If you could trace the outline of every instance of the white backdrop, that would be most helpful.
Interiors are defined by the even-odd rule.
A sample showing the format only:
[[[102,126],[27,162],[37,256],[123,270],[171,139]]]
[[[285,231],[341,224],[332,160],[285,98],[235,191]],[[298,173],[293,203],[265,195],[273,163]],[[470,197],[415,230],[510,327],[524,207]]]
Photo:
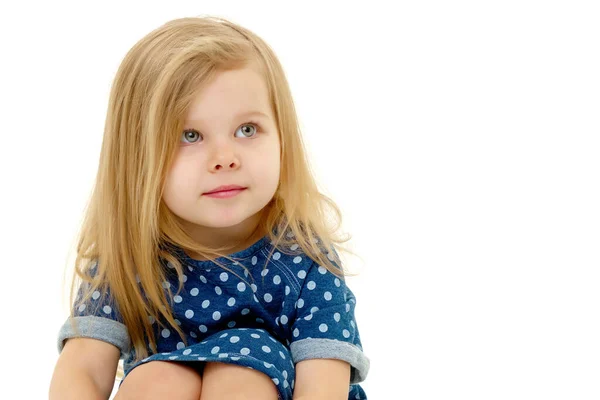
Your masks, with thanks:
[[[597,1],[512,1],[326,2],[205,1],[21,2],[0,6],[1,195],[2,247],[2,337],[5,365],[1,398],[45,398],[57,356],[56,335],[68,312],[62,289],[63,270],[95,175],[111,81],[124,55],[137,40],[164,22],[177,17],[211,14],[227,17],[257,32],[275,49],[288,75],[315,171],[324,191],[337,201],[344,213],[344,229],[353,234],[352,247],[363,259],[349,259],[346,264],[360,275],[348,281],[357,296],[356,318],[372,369],[363,386],[371,399],[599,399],[600,322],[599,318],[600,162],[600,28]]]

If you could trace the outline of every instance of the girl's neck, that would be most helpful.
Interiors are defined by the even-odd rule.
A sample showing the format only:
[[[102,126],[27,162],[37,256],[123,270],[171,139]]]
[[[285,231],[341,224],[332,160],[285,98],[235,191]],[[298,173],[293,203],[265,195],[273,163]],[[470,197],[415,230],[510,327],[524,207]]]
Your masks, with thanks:
[[[199,226],[184,222],[184,226],[188,232],[196,242],[208,247],[215,248],[228,246],[231,248],[226,251],[227,254],[232,254],[245,249],[259,240],[267,233],[261,223],[265,210],[262,210],[236,226],[225,228],[208,228]],[[197,260],[207,260],[199,254],[194,252],[188,252],[188,256]]]

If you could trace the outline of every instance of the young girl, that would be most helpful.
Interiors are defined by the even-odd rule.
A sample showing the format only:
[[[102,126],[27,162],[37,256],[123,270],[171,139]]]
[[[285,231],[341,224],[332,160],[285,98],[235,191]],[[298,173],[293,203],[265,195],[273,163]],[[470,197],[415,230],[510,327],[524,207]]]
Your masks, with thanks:
[[[318,191],[307,163],[290,90],[282,68],[271,48],[254,33],[222,18],[207,17],[174,19],[148,34],[129,51],[117,72],[111,92],[97,180],[78,242],[71,315],[60,330],[58,341],[59,357],[50,388],[50,398],[109,398],[120,358],[124,360],[124,376],[115,399],[210,399],[233,398],[256,399],[366,399],[360,384],[367,376],[370,362],[363,352],[354,312],[356,299],[346,284],[338,253],[344,240],[336,236],[340,218],[338,206]],[[331,210],[336,218],[334,228],[330,227]]]

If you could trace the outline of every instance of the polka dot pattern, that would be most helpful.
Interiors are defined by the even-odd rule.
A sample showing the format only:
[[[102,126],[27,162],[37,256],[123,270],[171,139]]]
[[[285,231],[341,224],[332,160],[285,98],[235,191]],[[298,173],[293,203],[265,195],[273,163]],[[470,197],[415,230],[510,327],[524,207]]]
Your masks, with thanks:
[[[232,272],[226,271],[209,262],[193,260],[183,257],[185,274],[179,277],[173,267],[162,286],[166,293],[172,290],[172,307],[177,326],[183,331],[185,340],[164,320],[162,326],[152,318],[147,317],[156,333],[157,351],[141,361],[134,363],[131,357],[125,361],[125,375],[138,365],[155,360],[208,362],[212,361],[229,362],[255,369],[267,374],[277,387],[282,399],[291,400],[295,378],[293,345],[307,339],[304,350],[310,352],[314,347],[309,340],[329,339],[348,343],[363,351],[354,316],[355,298],[343,280],[302,253],[290,255],[279,251],[272,252],[272,259],[266,264],[266,257],[270,252],[271,243],[266,240],[251,251],[252,247],[241,252],[237,263],[221,260]],[[118,310],[101,291],[94,291],[88,304],[76,304],[75,312],[80,316],[93,315],[120,321]],[[359,384],[350,384],[349,398],[366,399]],[[295,244],[289,248],[297,251],[300,247]],[[340,347],[330,358],[339,356]],[[181,282],[182,290],[177,289]]]

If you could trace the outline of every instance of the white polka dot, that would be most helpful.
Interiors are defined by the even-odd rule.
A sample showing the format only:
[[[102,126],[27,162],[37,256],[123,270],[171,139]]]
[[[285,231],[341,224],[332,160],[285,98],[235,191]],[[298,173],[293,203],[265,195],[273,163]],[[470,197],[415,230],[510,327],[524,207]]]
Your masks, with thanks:
[[[304,304],[304,301],[301,297],[299,300],[298,298],[297,304],[297,308],[303,308]]]
[[[272,300],[272,295],[268,293],[267,292],[264,296],[264,300],[268,303],[270,303]]]
[[[174,299],[173,297],[175,303],[181,303],[183,299],[182,298],[181,296],[177,295],[175,297],[174,295]]]
[[[286,388],[290,385],[289,384],[287,380],[284,380],[283,387]]]
[[[240,350],[240,354],[244,355],[248,355],[250,353],[250,349],[248,348],[243,348]]]
[[[199,277],[202,282],[206,284],[207,283],[207,279],[202,275],[199,276],[201,277]]]
[[[307,285],[307,288],[310,290],[312,290],[316,288],[316,283],[313,281],[309,281]]]
[[[350,336],[350,332],[348,330],[344,329],[343,331],[343,335],[345,338],[349,338]]]
[[[233,336],[230,338],[230,342],[232,343],[236,343],[239,342],[240,338],[237,336]]]
[[[242,315],[246,315],[251,311],[247,308],[244,308],[241,312]]]
[[[185,313],[186,318],[190,319],[194,316],[194,312],[192,310],[188,309]]]
[[[280,320],[282,324],[287,324],[288,320],[288,317],[286,315],[282,315]]]
[[[313,315],[314,314],[311,314],[307,315],[305,318],[304,316],[304,320],[307,320],[308,321],[312,319]]]
[[[92,297],[95,301],[96,300],[100,297],[100,292],[98,291],[94,291],[92,295]]]
[[[81,304],[78,309],[80,311],[78,312],[83,312],[85,310],[86,306],[86,304]]]
[[[285,290],[285,294],[286,296],[289,295],[290,291],[289,285],[288,287],[286,284]]]
[[[197,338],[197,336],[195,332],[191,331],[190,334],[191,337],[196,338]]]
[[[316,307],[312,307],[310,310],[311,313],[314,313],[318,311],[319,309],[319,308],[315,306]]]
[[[187,349],[185,350],[184,350],[182,354],[185,355],[189,355],[192,351],[191,349]]]
[[[256,318],[256,322],[259,323],[264,323],[264,320],[261,318]]]
[[[251,261],[252,263],[252,265],[256,265],[257,261],[257,257],[255,256],[253,256]]]
[[[175,319],[176,325],[177,323],[180,327],[181,325],[181,321],[180,321],[177,319]]]
[[[206,308],[209,307],[210,303],[210,301],[208,300],[204,300],[202,303],[202,308]]]
[[[204,357],[198,357],[198,360],[200,361],[204,361],[208,358]]]
[[[275,275],[273,279],[273,283],[275,284],[279,284],[281,283],[281,279],[279,275]]]
[[[275,252],[273,255],[273,259],[275,260],[279,260],[281,256],[282,255],[278,252]]]
[[[231,357],[230,359],[234,361],[236,361],[240,360],[240,357]]]
[[[198,288],[193,288],[192,290],[191,288],[190,294],[193,296],[197,296],[199,292]]]
[[[340,287],[340,280],[337,278],[336,279],[335,277],[334,282],[337,287]]]
[[[261,272],[261,276],[264,277],[268,274],[269,270],[270,269],[263,269]]]
[[[273,381],[275,385],[279,385],[279,380],[276,378],[272,378],[272,382]]]
[[[178,356],[171,356],[170,355],[169,360],[174,360],[178,358]]]
[[[243,292],[245,291],[246,287],[245,283],[241,282],[239,282],[237,286],[238,291]]]
[[[180,278],[179,279],[180,281],[184,283],[187,282],[188,278],[185,274],[182,274]]]
[[[228,306],[232,306],[235,305],[235,298],[231,297],[231,299],[230,297],[227,303]]]
[[[251,286],[252,291],[256,293],[257,291],[257,286],[254,284],[249,285]]]
[[[188,266],[188,270],[191,272],[193,272],[193,268],[190,266]]]
[[[319,266],[318,268],[318,272],[321,274],[325,274],[327,273],[327,269],[322,266]]]
[[[296,337],[300,336],[299,335],[299,331],[298,328],[295,328],[293,332],[293,336]]]
[[[340,320],[340,314],[336,312],[334,315],[334,320],[337,322],[341,321]]]
[[[211,353],[212,354],[217,354],[219,352],[220,348],[219,346],[216,346],[212,348]]]
[[[185,346],[186,345],[182,342],[178,342],[176,346],[177,349],[180,350],[184,348]]]
[[[256,339],[260,338],[260,335],[253,333],[250,335],[252,338],[258,338]]]
[[[200,332],[205,333],[207,332],[207,327],[204,325],[199,325],[199,328]]]
[[[229,277],[227,273],[226,272],[222,272],[220,275],[220,279],[222,282],[226,282],[227,281]]]
[[[233,328],[236,324],[236,322],[235,321],[231,321],[226,325],[230,328]]]
[[[349,312],[350,310],[350,304],[346,304],[346,312]]]
[[[327,332],[328,328],[329,327],[325,324],[320,324],[319,329],[322,332]]]
[[[162,337],[167,338],[170,336],[170,331],[167,329],[163,329],[161,333]]]
[[[225,353],[221,353],[217,356],[220,358],[227,358],[228,356],[229,355]]]
[[[258,303],[259,301],[256,295],[253,295],[253,297],[254,301]]]
[[[306,271],[302,270],[300,270],[297,274],[297,275],[300,279],[304,279],[306,276]]]
[[[355,328],[355,324],[353,320],[352,321],[351,319],[350,324],[353,328]]]
[[[279,351],[279,355],[284,359],[286,359],[286,358],[283,352]]]
[[[288,374],[287,371],[284,370],[282,373],[282,374],[286,380],[288,378]]]
[[[218,286],[216,286],[215,289],[215,291],[217,295],[221,295],[222,293],[222,289]]]
[[[263,362],[263,363],[266,368],[270,368],[274,365],[267,362]]]
[[[215,321],[220,320],[221,316],[220,312],[218,311],[216,311],[214,312],[212,317]]]
[[[228,333],[224,333],[218,337],[223,338],[228,336]]]
[[[265,345],[266,346],[262,346],[262,350],[267,353],[270,353],[271,352],[271,348]]]
[[[107,314],[110,314],[112,310],[110,306],[107,305],[103,307],[103,312]]]
[[[325,300],[329,301],[332,299],[332,295],[331,292],[327,291],[324,294],[324,296]]]
[[[162,288],[169,289],[170,287],[171,286],[169,282],[165,281],[164,281],[162,285],[164,287]]]
[[[154,324],[155,322],[155,318],[153,316],[149,315],[148,318],[148,320],[150,324]]]
[[[292,251],[296,251],[294,250],[298,249],[299,245],[297,244],[292,245],[290,248]]]
[[[298,256],[294,258],[293,261],[296,264],[300,263],[302,260],[303,259],[299,256]]]
[[[275,324],[279,326],[279,318],[278,316],[275,320]]]

